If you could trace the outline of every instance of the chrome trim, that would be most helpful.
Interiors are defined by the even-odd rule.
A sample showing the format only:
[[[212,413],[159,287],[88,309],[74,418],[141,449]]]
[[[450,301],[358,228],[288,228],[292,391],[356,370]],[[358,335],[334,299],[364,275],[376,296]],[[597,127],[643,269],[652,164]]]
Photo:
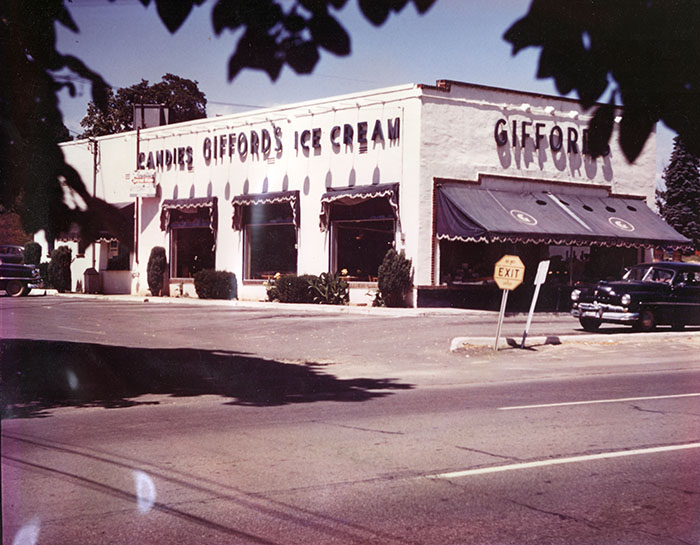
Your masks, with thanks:
[[[629,312],[625,307],[610,305],[599,304],[600,303],[579,303],[578,309],[572,309],[571,315],[576,318],[593,318],[603,322],[624,323],[637,322],[640,316],[638,312]]]

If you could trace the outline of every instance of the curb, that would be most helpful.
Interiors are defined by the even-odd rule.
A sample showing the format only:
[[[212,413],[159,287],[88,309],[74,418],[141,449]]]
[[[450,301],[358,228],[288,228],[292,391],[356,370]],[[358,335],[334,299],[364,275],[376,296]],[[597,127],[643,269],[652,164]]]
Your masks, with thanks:
[[[674,338],[700,338],[700,331],[670,331],[666,332],[659,332],[599,334],[582,334],[551,336],[528,336],[524,348],[531,348],[535,346],[572,344],[576,343],[593,344],[610,344],[622,342],[635,342]],[[493,348],[495,340],[495,335],[491,337],[459,337],[453,338],[450,344],[450,352],[456,352],[476,348]],[[497,349],[520,348],[522,337],[517,338],[511,337],[500,337]]]

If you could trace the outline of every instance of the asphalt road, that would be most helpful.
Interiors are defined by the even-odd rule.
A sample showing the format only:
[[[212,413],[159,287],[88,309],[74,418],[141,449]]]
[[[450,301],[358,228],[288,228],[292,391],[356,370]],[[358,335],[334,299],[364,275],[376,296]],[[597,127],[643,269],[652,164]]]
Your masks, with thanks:
[[[700,369],[698,336],[660,340],[632,334],[622,341],[539,347],[524,351],[448,353],[450,337],[490,331],[489,315],[403,317],[342,315],[300,312],[287,315],[266,311],[49,298],[0,299],[4,415],[2,430],[3,543],[539,543],[700,543]],[[573,324],[568,317],[543,316],[536,321],[538,335],[564,334]],[[525,317],[511,317],[505,326],[518,332]]]

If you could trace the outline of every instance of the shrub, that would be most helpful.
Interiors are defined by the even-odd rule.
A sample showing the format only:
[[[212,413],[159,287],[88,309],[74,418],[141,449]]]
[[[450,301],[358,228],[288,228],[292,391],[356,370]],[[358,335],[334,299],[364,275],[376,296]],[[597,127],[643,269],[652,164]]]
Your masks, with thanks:
[[[311,284],[313,299],[314,303],[341,305],[347,304],[349,300],[349,287],[347,282],[336,274],[327,273],[323,272]]]
[[[400,307],[405,306],[405,298],[412,286],[412,265],[411,260],[406,258],[404,252],[398,253],[394,248],[388,250],[378,271],[378,286],[379,290],[374,301],[375,306]]]
[[[52,252],[50,261],[47,270],[48,280],[51,285],[61,293],[66,292],[71,290],[72,283],[71,272],[72,252],[70,248],[66,246],[60,246]]]
[[[42,248],[40,244],[35,242],[28,242],[24,248],[24,263],[26,264],[39,265],[41,258],[42,252]]]
[[[49,262],[43,262],[38,265],[40,272],[41,277],[44,282],[44,287],[48,289],[54,288],[54,287],[49,280],[48,272]]]
[[[197,272],[194,276],[194,282],[196,293],[200,299],[232,299],[237,298],[237,280],[234,273],[226,271],[204,270]]]
[[[164,277],[167,267],[167,262],[165,248],[157,246],[152,248],[147,266],[147,280],[150,292],[154,296],[161,296],[163,291]]]
[[[314,275],[305,275],[287,274],[279,277],[275,282],[275,287],[277,294],[277,298],[280,302],[287,303],[314,303],[314,298],[312,288],[313,283],[319,278]]]

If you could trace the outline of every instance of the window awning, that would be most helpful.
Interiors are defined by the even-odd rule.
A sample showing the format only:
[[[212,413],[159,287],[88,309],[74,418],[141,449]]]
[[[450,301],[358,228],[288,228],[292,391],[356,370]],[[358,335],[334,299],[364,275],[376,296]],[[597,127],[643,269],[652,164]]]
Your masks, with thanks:
[[[233,207],[233,211],[232,226],[234,230],[241,230],[243,226],[243,207],[248,206],[271,204],[289,203],[291,210],[291,214],[294,225],[299,228],[300,215],[299,210],[299,191],[283,191],[281,192],[276,192],[256,194],[244,194],[234,197],[232,201]]]
[[[558,194],[547,192],[522,192],[484,189],[458,184],[446,184],[437,187],[436,234],[438,239],[457,240],[468,242],[494,242],[539,243],[561,245],[591,245],[629,247],[669,246],[677,248],[689,246],[690,240],[680,234],[640,200],[621,197],[601,197]]]
[[[168,199],[164,200],[161,206],[160,226],[163,231],[170,229],[174,213],[189,214],[197,214],[201,211],[208,211],[207,221],[208,227],[216,237],[218,222],[218,216],[217,197],[206,197],[204,198],[176,199]]]
[[[347,188],[330,188],[321,198],[320,226],[322,231],[326,231],[330,220],[330,206],[336,204],[350,206],[358,204],[374,198],[386,198],[393,212],[395,218],[398,219],[398,202],[399,183],[391,184],[377,184],[369,186],[363,186]]]

